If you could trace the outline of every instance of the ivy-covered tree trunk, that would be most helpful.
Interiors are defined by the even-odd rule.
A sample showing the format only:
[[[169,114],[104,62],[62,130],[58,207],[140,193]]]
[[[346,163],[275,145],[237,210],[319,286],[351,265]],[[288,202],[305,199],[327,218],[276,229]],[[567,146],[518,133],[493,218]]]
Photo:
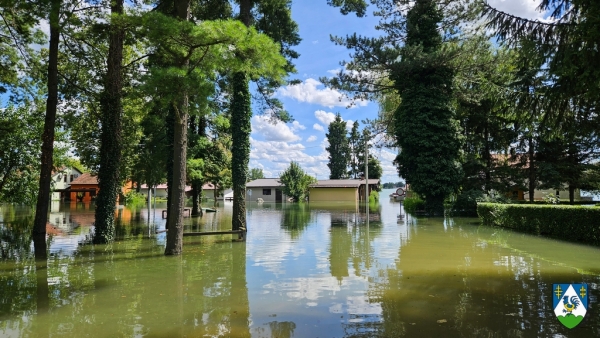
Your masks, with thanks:
[[[173,145],[173,173],[172,186],[168,186],[171,199],[169,203],[169,211],[167,221],[169,225],[167,233],[167,241],[165,249],[165,255],[178,255],[182,253],[183,239],[183,213],[185,205],[186,172],[187,164],[187,144],[188,140],[187,136],[188,120],[188,94],[184,88],[180,95],[180,99],[174,102],[174,119],[173,128],[174,132]],[[185,21],[189,20],[190,12],[190,4],[189,0],[179,0],[175,2],[175,13],[177,18]],[[183,68],[187,68],[189,60],[182,60],[177,66]]]
[[[62,2],[61,0],[52,0],[50,5],[51,7],[49,18],[50,30],[49,51],[48,60],[47,83],[48,95],[46,105],[46,112],[44,126],[44,130],[42,136],[42,147],[39,185],[33,231],[33,236],[45,236],[49,205],[54,146],[56,116],[58,101],[58,56],[60,27],[59,22],[60,9]]]
[[[109,40],[109,48],[105,86],[100,102],[101,108],[101,134],[100,157],[100,168],[98,173],[99,191],[97,198],[95,214],[95,228],[94,243],[105,243],[113,240],[115,231],[114,214],[121,183],[120,170],[122,155],[122,76],[123,47],[124,31],[121,25],[113,23],[110,27]],[[123,15],[123,0],[112,0],[111,5],[111,14],[116,15]]]
[[[171,107],[169,107],[165,119],[165,131],[167,143],[166,148],[167,157],[166,162],[167,193],[167,217],[165,227],[167,229],[169,229],[169,214],[171,213],[171,209],[172,191],[171,187],[173,186],[173,151],[174,147],[173,143],[174,137],[174,122],[175,118],[174,109]]]
[[[251,116],[251,96],[249,91],[248,78],[246,74],[240,72],[233,74],[232,85],[233,92],[231,104],[232,154],[232,169],[233,203],[232,230],[238,230],[241,228],[246,228],[246,184],[248,173],[248,169],[250,150]],[[250,25],[250,19],[252,4],[252,0],[240,0],[240,19],[248,28]]]
[[[232,174],[233,196],[233,206],[232,229],[238,231],[241,227],[246,228],[246,185],[250,148],[251,116],[250,95],[248,83],[248,77],[243,73],[236,73],[233,77],[232,85],[233,91],[231,105],[232,151]]]

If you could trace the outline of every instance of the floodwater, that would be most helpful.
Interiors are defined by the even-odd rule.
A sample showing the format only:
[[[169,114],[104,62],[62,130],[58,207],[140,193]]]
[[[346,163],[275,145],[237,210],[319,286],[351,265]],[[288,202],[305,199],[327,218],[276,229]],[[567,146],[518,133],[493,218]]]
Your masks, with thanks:
[[[165,234],[155,232],[164,228],[163,204],[149,209],[119,209],[118,240],[110,246],[89,245],[94,205],[74,204],[54,204],[49,219],[48,260],[36,263],[28,234],[32,216],[28,209],[0,205],[0,337],[398,337],[600,337],[600,249],[493,228],[481,227],[475,218],[414,218],[404,213],[400,205],[383,198],[392,191],[383,191],[381,205],[370,209],[368,218],[363,206],[335,204],[302,205],[248,204],[248,242],[231,242],[231,235],[184,237],[184,254],[180,257],[163,257]],[[552,283],[588,283],[590,304],[585,319],[575,329],[567,329],[554,317]],[[186,231],[226,230],[231,227],[231,203],[225,201],[215,213],[207,213],[201,218],[186,218]]]

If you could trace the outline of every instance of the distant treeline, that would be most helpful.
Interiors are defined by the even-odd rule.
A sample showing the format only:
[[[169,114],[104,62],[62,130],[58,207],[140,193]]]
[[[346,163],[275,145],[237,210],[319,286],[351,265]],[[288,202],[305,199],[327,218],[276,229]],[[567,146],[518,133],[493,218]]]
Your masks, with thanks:
[[[383,189],[387,189],[403,187],[405,186],[405,183],[403,182],[387,182],[389,183],[384,183],[382,186]]]

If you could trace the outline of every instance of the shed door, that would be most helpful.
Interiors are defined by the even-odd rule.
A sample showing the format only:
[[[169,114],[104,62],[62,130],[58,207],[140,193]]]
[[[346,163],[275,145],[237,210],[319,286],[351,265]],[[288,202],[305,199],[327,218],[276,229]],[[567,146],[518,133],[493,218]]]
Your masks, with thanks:
[[[282,191],[279,189],[277,189],[275,190],[276,194],[275,198],[276,202],[282,202]]]

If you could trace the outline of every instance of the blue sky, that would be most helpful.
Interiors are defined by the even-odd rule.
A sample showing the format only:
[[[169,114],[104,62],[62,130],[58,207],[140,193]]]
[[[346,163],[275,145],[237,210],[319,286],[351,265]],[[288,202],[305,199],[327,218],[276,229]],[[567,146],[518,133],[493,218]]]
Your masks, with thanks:
[[[298,72],[291,77],[302,81],[300,85],[282,87],[277,94],[294,119],[293,123],[275,125],[256,113],[252,120],[252,146],[250,167],[262,168],[266,177],[277,177],[289,164],[292,160],[299,162],[306,172],[320,179],[325,179],[329,177],[327,153],[325,149],[327,142],[325,136],[329,122],[333,119],[335,114],[339,112],[344,120],[350,123],[376,117],[378,108],[376,104],[371,102],[357,102],[351,109],[346,108],[351,101],[346,98],[341,98],[341,93],[323,86],[319,81],[319,77],[332,76],[335,71],[341,69],[340,61],[350,59],[348,50],[341,46],[334,45],[330,40],[330,34],[343,36],[357,32],[362,35],[375,36],[379,33],[374,29],[377,19],[370,14],[365,18],[358,18],[353,14],[345,16],[340,13],[338,8],[328,6],[325,0],[293,1],[292,15],[298,24],[302,41],[295,49],[301,54],[295,63]],[[387,180],[399,180],[391,162],[396,155],[391,151],[385,149],[381,154],[378,150],[375,155],[382,160]]]
[[[325,0],[293,1],[292,15],[298,24],[302,41],[295,49],[301,54],[295,62],[298,73],[291,77],[303,81],[300,85],[282,87],[277,94],[296,121],[287,124],[279,123],[275,125],[256,113],[252,119],[251,150],[250,168],[262,168],[266,177],[277,177],[293,161],[298,161],[306,172],[320,179],[327,179],[329,175],[328,163],[327,142],[325,135],[328,124],[334,118],[334,114],[339,112],[344,120],[353,121],[376,118],[378,109],[377,104],[373,102],[359,102],[351,109],[346,108],[350,100],[344,99],[340,101],[341,93],[324,87],[319,81],[319,77],[330,76],[341,68],[340,61],[349,60],[350,51],[341,46],[334,45],[330,40],[330,34],[344,36],[355,33],[366,36],[377,36],[378,32],[374,28],[378,21],[372,14],[372,8],[366,18],[358,18],[353,14],[345,16],[340,13],[338,8],[328,6]],[[540,2],[536,0],[488,0],[492,6],[512,14],[534,19],[543,19],[542,14],[535,10]],[[384,171],[383,182],[394,182],[400,180],[392,163],[396,155],[396,149],[375,149],[374,154],[381,162]]]

